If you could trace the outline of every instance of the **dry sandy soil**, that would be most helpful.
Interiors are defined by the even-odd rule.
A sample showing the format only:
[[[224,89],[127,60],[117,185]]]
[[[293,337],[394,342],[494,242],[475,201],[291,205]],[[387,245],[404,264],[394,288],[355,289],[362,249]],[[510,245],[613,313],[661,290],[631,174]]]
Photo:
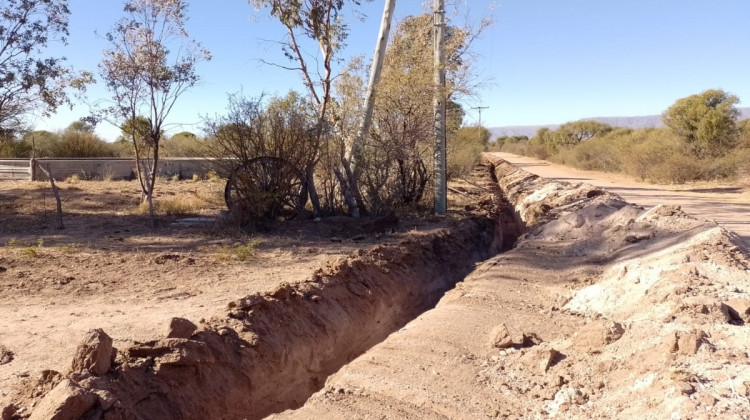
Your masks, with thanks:
[[[272,227],[271,232],[246,238],[230,228],[168,226],[173,217],[163,217],[160,229],[149,230],[145,217],[131,214],[137,198],[133,184],[65,185],[66,231],[51,230],[52,204],[43,184],[5,184],[0,192],[0,241],[0,351],[0,408],[3,420],[18,418],[120,419],[141,418],[262,418],[421,419],[532,418],[750,418],[750,334],[750,260],[744,241],[710,221],[694,218],[673,206],[639,207],[595,186],[544,180],[491,157],[492,163],[479,168],[470,182],[455,186],[450,217],[402,218],[396,232],[361,234],[361,226],[342,230],[350,221],[288,223]],[[213,184],[203,181],[192,186],[195,197],[208,203],[206,214],[214,214],[222,207]],[[251,257],[241,261],[245,244],[258,242]]]
[[[80,181],[73,183],[58,183],[64,214],[65,230],[54,229],[55,201],[47,182],[1,181],[0,186],[0,408],[15,402],[13,392],[20,384],[39,377],[44,370],[67,371],[77,346],[89,330],[99,327],[115,338],[115,346],[122,348],[166,334],[170,320],[179,317],[198,322],[224,312],[229,302],[255,292],[271,290],[284,282],[293,283],[304,279],[328,261],[380,243],[394,242],[407,235],[438,229],[463,214],[456,209],[466,201],[476,202],[481,189],[466,183],[456,186],[465,193],[451,196],[452,215],[441,219],[430,216],[402,218],[399,225],[381,232],[362,233],[344,217],[320,221],[295,221],[272,224],[268,232],[247,234],[231,224],[211,223],[184,227],[173,222],[189,216],[161,216],[156,230],[151,229],[148,217],[138,210],[139,196],[137,183],[128,181]],[[162,182],[158,187],[159,200],[194,208],[189,217],[216,218],[224,209],[222,181],[198,181]],[[29,406],[17,414],[29,414]]]

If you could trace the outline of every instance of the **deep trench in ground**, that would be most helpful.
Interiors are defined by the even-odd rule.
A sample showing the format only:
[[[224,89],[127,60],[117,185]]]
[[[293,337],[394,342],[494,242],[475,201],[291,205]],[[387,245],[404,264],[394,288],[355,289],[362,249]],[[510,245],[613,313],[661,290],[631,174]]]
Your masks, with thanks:
[[[511,249],[523,229],[522,222],[514,226],[497,222],[490,234],[496,237],[493,241],[477,237],[477,243],[481,243],[481,249],[474,249],[471,257],[445,270],[441,275],[437,276],[433,268],[423,270],[430,262],[416,264],[423,272],[407,274],[402,279],[391,279],[403,285],[393,293],[374,294],[377,300],[368,302],[365,309],[356,317],[365,319],[363,323],[357,322],[346,326],[335,322],[333,334],[349,335],[348,330],[351,325],[357,325],[357,331],[350,339],[342,340],[340,348],[334,348],[329,350],[338,355],[331,358],[327,352],[311,352],[309,360],[301,362],[303,365],[318,366],[327,364],[327,368],[318,372],[313,369],[308,370],[308,377],[295,372],[294,377],[270,389],[276,396],[290,394],[286,401],[275,405],[272,410],[259,412],[257,417],[248,416],[248,419],[263,418],[270,414],[301,407],[315,393],[323,388],[327,378],[370,349],[383,341],[391,334],[398,331],[410,322],[436,306],[444,295],[467,277],[482,262]],[[306,319],[308,324],[300,324],[301,328],[316,329],[316,317],[312,316]],[[514,213],[504,211],[503,220],[519,220]],[[438,252],[446,258],[461,258],[463,254],[449,256],[445,253]],[[437,265],[438,270],[450,264],[440,256],[444,263]],[[355,296],[355,300],[368,299],[370,296]],[[366,287],[370,290],[379,287],[371,283]],[[450,233],[440,240],[452,240]],[[502,237],[502,244],[498,249],[498,236]],[[435,249],[441,246],[435,241],[432,245]],[[308,346],[303,342],[295,344],[302,347]],[[414,279],[425,279],[425,281],[410,282]],[[397,276],[404,274],[391,272],[387,273]],[[472,224],[477,221],[471,221],[466,224]],[[296,387],[296,391],[288,391]],[[305,388],[304,383],[310,384]]]
[[[472,272],[477,264],[513,247],[524,228],[512,205],[506,200],[494,177],[492,165],[481,165],[475,170],[487,193],[474,211],[452,221],[448,227],[426,233],[412,234],[394,244],[382,244],[321,267],[307,280],[293,284],[283,283],[271,292],[250,295],[229,303],[228,314],[201,323],[197,331],[184,338],[162,338],[118,350],[113,366],[104,374],[96,376],[87,371],[75,371],[68,376],[82,392],[111,395],[119,403],[105,407],[102,399],[91,404],[78,418],[170,418],[193,419],[218,418],[259,419],[278,412],[301,407],[311,395],[323,388],[328,377],[423,313],[435,307],[445,293]],[[44,397],[42,405],[54,406],[59,402]]]
[[[396,245],[381,245],[352,257],[335,267],[315,273],[325,286],[316,292],[323,304],[313,308],[297,306],[285,312],[281,319],[292,318],[292,322],[284,324],[289,328],[273,330],[283,344],[285,356],[276,363],[262,390],[255,387],[253,408],[243,413],[243,418],[262,418],[272,413],[301,407],[306,400],[325,385],[326,378],[425,312],[435,307],[444,295],[473,271],[476,265],[500,253],[511,249],[525,228],[514,208],[504,197],[491,165],[480,165],[475,171],[489,193],[481,205],[485,211],[456,222],[449,229],[404,240]],[[254,331],[263,331],[256,322],[251,322]],[[244,313],[239,313],[237,319],[245,320]],[[300,294],[310,293],[301,289]],[[269,315],[275,310],[266,310]]]

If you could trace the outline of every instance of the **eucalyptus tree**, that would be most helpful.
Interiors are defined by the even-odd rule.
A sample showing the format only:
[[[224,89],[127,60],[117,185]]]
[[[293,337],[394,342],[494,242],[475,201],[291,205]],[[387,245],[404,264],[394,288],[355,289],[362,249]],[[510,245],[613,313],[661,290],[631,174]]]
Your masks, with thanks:
[[[51,44],[67,44],[69,12],[68,0],[3,0],[0,4],[0,132],[6,137],[17,134],[25,127],[25,117],[32,112],[39,112],[43,115],[51,115],[60,105],[69,104],[68,88],[82,89],[92,81],[91,74],[86,72],[75,74],[71,68],[65,65],[65,57],[46,54]]]
[[[263,61],[268,64],[299,72],[308,93],[318,108],[318,150],[331,150],[322,143],[326,135],[325,130],[330,130],[333,124],[328,116],[332,98],[332,84],[335,77],[334,66],[349,34],[349,25],[343,20],[342,13],[346,5],[359,6],[363,0],[249,0],[257,9],[265,9],[283,25],[287,33],[285,39],[279,42],[285,57],[295,64],[291,66]],[[314,180],[314,170],[320,158],[319,154],[305,165],[305,174],[313,207],[316,214],[320,213],[320,204]],[[319,64],[312,66],[306,56],[304,45],[306,40],[315,42],[320,53]],[[342,185],[342,192],[346,193],[351,190],[348,179],[339,166],[335,165],[331,167]],[[345,200],[351,212],[356,214],[359,207],[354,196],[347,194]]]
[[[127,0],[124,5],[125,17],[121,18],[106,36],[110,44],[99,66],[100,73],[111,96],[111,100],[99,109],[99,116],[119,126],[141,119],[147,123],[146,127],[127,131],[133,144],[137,163],[137,172],[142,192],[143,201],[148,202],[152,223],[154,223],[153,195],[159,159],[159,149],[166,120],[180,96],[200,81],[196,66],[199,62],[210,59],[210,53],[189,37],[185,27],[188,5],[186,0]]]

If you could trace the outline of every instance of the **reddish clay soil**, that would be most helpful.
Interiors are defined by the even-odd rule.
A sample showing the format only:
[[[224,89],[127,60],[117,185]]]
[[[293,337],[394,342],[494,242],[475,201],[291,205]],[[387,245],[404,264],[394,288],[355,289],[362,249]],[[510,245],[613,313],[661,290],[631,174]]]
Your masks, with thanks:
[[[362,226],[340,218],[331,223],[293,222],[249,238],[213,228],[171,228],[164,216],[161,228],[151,231],[142,215],[69,216],[74,235],[38,225],[52,219],[49,208],[0,213],[11,220],[0,233],[7,244],[0,253],[0,335],[0,381],[2,420],[18,418],[122,419],[139,418],[317,418],[364,419],[591,418],[750,418],[750,333],[750,253],[739,236],[708,220],[697,219],[670,204],[643,208],[593,185],[544,180],[492,156],[468,182],[454,186],[449,217],[403,218],[395,232],[361,234]],[[45,187],[20,186],[2,190],[3,197],[32,197]],[[239,262],[238,245],[260,240],[251,259]],[[88,199],[93,209],[111,195],[124,195],[124,189]]]
[[[167,334],[171,318],[185,318],[197,324],[228,312],[228,304],[247,295],[277,289],[279,285],[300,282],[328,263],[379,244],[395,243],[407,237],[417,237],[445,228],[468,214],[464,206],[477,204],[486,193],[482,187],[465,182],[457,183],[450,198],[451,214],[444,217],[403,215],[396,225],[387,221],[381,226],[339,218],[271,223],[267,232],[247,233],[229,223],[210,222],[187,227],[174,222],[189,217],[216,218],[224,210],[222,181],[164,182],[158,186],[158,201],[187,205],[192,209],[187,215],[159,216],[157,229],[151,229],[148,217],[138,210],[139,190],[135,181],[95,181],[59,182],[65,229],[54,229],[55,201],[47,182],[4,181],[0,183],[0,411],[8,418],[28,416],[34,403],[22,400],[16,392],[50,375],[49,371],[68,372],[78,344],[94,328],[101,329],[114,339],[114,346],[123,349]]]

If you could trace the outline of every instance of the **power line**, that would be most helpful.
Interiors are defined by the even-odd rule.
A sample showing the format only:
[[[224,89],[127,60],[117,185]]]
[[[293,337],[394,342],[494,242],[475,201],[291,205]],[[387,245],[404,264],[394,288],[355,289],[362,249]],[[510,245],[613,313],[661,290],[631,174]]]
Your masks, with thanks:
[[[477,110],[478,110],[479,115],[478,124],[481,128],[482,124],[482,110],[487,109],[490,107],[488,106],[476,106],[478,107],[473,107],[470,109]]]

